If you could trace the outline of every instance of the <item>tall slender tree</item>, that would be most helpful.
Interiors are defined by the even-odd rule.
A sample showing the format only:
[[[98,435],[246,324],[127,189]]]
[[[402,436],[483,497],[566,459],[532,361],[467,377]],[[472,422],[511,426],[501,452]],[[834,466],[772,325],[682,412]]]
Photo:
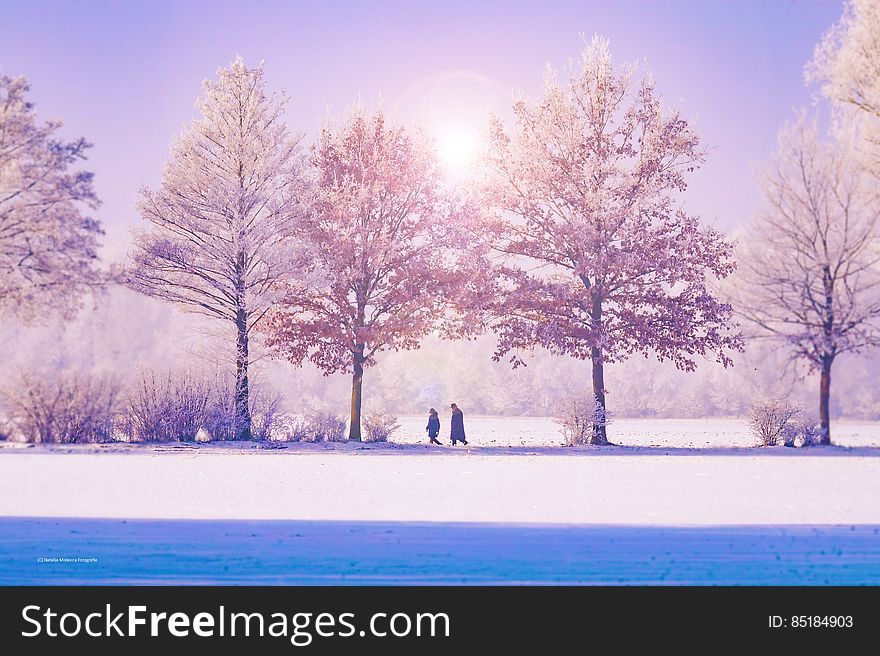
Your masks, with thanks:
[[[235,410],[240,440],[251,437],[248,371],[251,333],[267,312],[281,280],[296,266],[292,239],[305,187],[298,137],[291,137],[283,119],[287,97],[268,96],[262,68],[248,68],[239,56],[229,68],[220,68],[217,80],[204,82],[204,95],[196,103],[203,117],[195,122],[174,144],[158,190],[142,189],[138,209],[148,227],[137,234],[127,278],[130,287],[145,294],[178,304],[184,309],[232,324],[235,331]]]
[[[402,127],[388,124],[381,110],[370,115],[358,106],[347,117],[324,128],[310,158],[318,181],[309,216],[302,222],[297,236],[307,246],[324,281],[310,286],[293,285],[267,323],[268,343],[294,363],[310,360],[327,374],[345,371],[352,375],[349,439],[360,440],[364,372],[383,350],[418,349],[421,339],[433,331],[462,335],[472,328],[465,319],[463,299],[481,286],[479,255],[467,226],[470,207],[446,193],[433,149],[424,135],[411,133]]]
[[[38,123],[33,104],[26,99],[30,87],[25,78],[0,75],[0,308],[28,320],[38,320],[54,313],[69,316],[76,311],[85,292],[104,285],[109,278],[98,266],[98,239],[103,233],[100,223],[89,215],[99,204],[93,188],[93,173],[74,168],[85,160],[89,144],[82,138],[67,142],[56,135],[62,124],[58,121]]]
[[[648,356],[650,351],[688,371],[695,367],[694,356],[712,353],[725,365],[732,363],[727,351],[741,347],[731,323],[732,309],[710,292],[710,280],[727,277],[734,269],[731,243],[676,204],[676,195],[686,189],[686,175],[703,163],[704,155],[697,136],[681,113],[663,110],[650,75],[635,80],[636,66],[613,67],[608,40],[596,37],[569,66],[565,80],[549,68],[544,78],[544,98],[514,102],[515,125],[509,131],[497,117],[491,120],[487,158],[490,202],[498,211],[494,232],[495,249],[509,258],[501,273],[508,290],[496,307],[499,344],[496,359],[514,351],[513,365],[521,363],[516,351],[536,346],[591,361],[596,413],[591,443],[606,444],[606,389],[604,366],[638,352]]]
[[[880,345],[880,199],[875,182],[857,162],[851,143],[821,141],[816,123],[802,116],[781,131],[778,151],[764,179],[765,210],[758,216],[743,247],[738,288],[741,298],[737,304],[744,316],[786,347],[795,359],[806,363],[809,369],[819,373],[819,413],[823,443],[830,443],[831,372],[835,360],[841,353],[858,353]]]

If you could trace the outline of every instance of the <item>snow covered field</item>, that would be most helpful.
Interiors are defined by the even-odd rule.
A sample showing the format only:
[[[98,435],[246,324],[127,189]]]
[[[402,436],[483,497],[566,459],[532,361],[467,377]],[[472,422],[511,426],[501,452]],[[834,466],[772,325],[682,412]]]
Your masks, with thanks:
[[[586,526],[361,522],[233,521],[210,522],[190,521],[0,519],[0,584],[335,584],[669,584],[836,585],[880,584],[880,539],[877,526],[679,527]],[[36,562],[51,557],[83,558],[81,562]]]
[[[837,437],[856,448],[766,449],[721,448],[733,440],[699,435],[698,422],[646,422],[644,431],[627,436],[623,421],[616,422],[613,440],[643,446],[552,448],[552,439],[528,430],[550,420],[467,419],[472,447],[458,449],[410,445],[299,444],[271,450],[254,444],[176,445],[0,446],[0,583],[103,582],[489,583],[556,582],[585,583],[880,583],[880,453],[877,424],[837,424]],[[37,562],[52,558],[97,558],[96,563]]]
[[[722,447],[753,447],[756,441],[749,433],[747,420],[739,418],[665,419],[622,419],[612,419],[608,427],[609,439],[616,444],[635,446],[656,446],[689,448]],[[465,423],[469,442],[473,445],[490,446],[561,446],[563,442],[559,425],[550,417],[499,417],[471,416],[466,414]],[[880,447],[880,422],[860,421],[835,421],[832,425],[834,443],[849,447],[871,446]],[[401,428],[394,436],[394,441],[402,443],[426,442],[427,411],[424,416],[403,416],[399,421]],[[439,409],[441,418],[441,440],[448,443],[449,427],[449,414],[447,409]]]

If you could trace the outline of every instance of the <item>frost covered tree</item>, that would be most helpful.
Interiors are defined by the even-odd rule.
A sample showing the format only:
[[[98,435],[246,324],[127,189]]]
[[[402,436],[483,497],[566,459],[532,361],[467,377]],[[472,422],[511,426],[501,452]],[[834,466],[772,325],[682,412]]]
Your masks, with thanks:
[[[291,137],[283,119],[287,98],[267,95],[262,68],[248,68],[239,57],[228,68],[220,68],[217,81],[204,81],[204,94],[196,103],[202,115],[173,146],[158,190],[142,189],[137,209],[148,226],[137,234],[126,281],[133,289],[232,325],[235,331],[236,405],[240,439],[249,439],[251,425],[248,375],[250,334],[268,311],[280,280],[294,268],[295,250],[291,245],[294,226],[301,213],[304,183],[298,137]]]
[[[780,135],[778,151],[764,178],[765,211],[759,215],[744,246],[739,275],[739,307],[744,316],[787,347],[795,359],[805,362],[811,370],[819,373],[819,414],[822,430],[821,443],[830,443],[830,397],[832,364],[841,353],[858,353],[880,345],[880,201],[875,181],[857,163],[851,144],[838,142],[826,143],[820,139],[816,123],[801,116],[795,123],[785,126]]]
[[[815,50],[814,55],[806,70],[806,80],[820,83],[824,95],[836,103],[837,107],[851,109],[856,117],[861,118],[864,135],[872,146],[871,167],[875,174],[880,174],[880,112],[880,4],[874,0],[847,0],[841,20],[825,34]]]
[[[55,312],[68,317],[78,309],[83,293],[106,283],[106,274],[98,269],[98,239],[103,233],[100,223],[87,214],[97,208],[98,202],[93,186],[93,174],[76,168],[84,160],[90,144],[82,138],[67,142],[59,138],[57,133],[62,124],[58,121],[38,123],[33,106],[26,98],[30,88],[25,78],[0,75],[0,306],[5,311],[30,320],[42,318]]]
[[[481,285],[479,260],[466,219],[471,216],[466,203],[457,201],[443,189],[443,180],[431,144],[424,136],[387,123],[381,110],[371,114],[358,106],[343,119],[325,125],[312,151],[311,162],[317,177],[317,189],[298,235],[314,255],[314,266],[324,280],[311,286],[293,285],[267,324],[268,343],[294,364],[308,359],[326,374],[345,372],[352,374],[349,440],[360,441],[364,371],[382,350],[418,349],[422,338],[434,331],[458,335],[469,332],[461,300]]]
[[[664,111],[649,73],[636,80],[636,66],[613,67],[608,40],[597,37],[585,47],[578,62],[571,62],[562,81],[551,68],[545,73],[543,98],[514,102],[515,125],[508,130],[498,118],[491,119],[487,163],[491,177],[490,202],[498,211],[494,232],[495,249],[509,257],[502,273],[507,292],[495,308],[499,341],[496,360],[513,351],[512,364],[522,363],[516,351],[542,345],[552,352],[591,361],[596,417],[591,443],[606,444],[604,365],[637,353],[672,360],[680,369],[693,370],[696,356],[712,354],[725,365],[732,363],[727,351],[741,346],[731,323],[732,309],[710,292],[710,281],[728,276],[734,269],[731,243],[681,208],[675,199],[686,187],[686,175],[703,163],[704,155],[697,136],[678,111]]]

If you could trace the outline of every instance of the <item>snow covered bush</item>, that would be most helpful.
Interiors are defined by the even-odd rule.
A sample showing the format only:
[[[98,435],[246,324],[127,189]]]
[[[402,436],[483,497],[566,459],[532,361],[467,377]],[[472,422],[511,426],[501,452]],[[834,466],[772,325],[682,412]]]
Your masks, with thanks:
[[[308,427],[305,418],[299,415],[281,414],[276,417],[268,437],[269,441],[280,442],[295,442],[308,441]]]
[[[822,439],[823,430],[819,419],[814,417],[804,417],[800,416],[793,420],[788,429],[783,432],[783,442],[786,447],[800,447],[817,445],[822,443]]]
[[[235,381],[232,377],[217,378],[212,381],[214,389],[212,398],[213,402],[208,406],[204,427],[210,434],[212,440],[240,440],[241,432]],[[251,382],[249,392],[248,405],[250,421],[250,439],[260,441],[268,439],[278,414],[278,396]]]
[[[750,409],[748,418],[750,431],[762,446],[773,446],[779,444],[793,445],[798,433],[797,420],[802,411],[800,407],[783,399],[764,399],[753,404]]]
[[[305,416],[297,415],[280,415],[275,417],[268,437],[273,441],[298,442],[338,442],[345,441],[347,424],[344,418],[325,412],[309,412]]]
[[[364,420],[364,426],[366,433],[366,441],[373,442],[386,442],[391,435],[400,428],[397,417],[393,415],[377,410],[366,413]]]
[[[330,442],[342,442],[346,440],[347,421],[343,418],[328,412],[318,412],[308,415],[306,418],[308,432],[315,442],[325,441]]]
[[[66,372],[49,377],[26,372],[2,389],[2,402],[7,423],[8,434],[15,440],[36,443],[88,443],[111,441],[114,431],[114,422],[120,390],[119,382],[111,376]]]
[[[124,409],[124,431],[131,441],[146,442],[194,441],[199,430],[205,425],[211,393],[207,381],[188,374],[176,374],[158,375],[154,372],[144,372],[126,397]]]
[[[151,442],[232,440],[239,436],[234,383],[222,377],[196,373],[191,371],[181,371],[158,375],[154,372],[145,372],[126,396],[122,420],[123,430],[132,441]],[[276,415],[276,402],[274,398],[253,389],[250,400],[250,408],[253,419],[251,434],[253,439],[266,439]]]
[[[814,417],[803,423],[801,432],[802,440],[802,446],[810,446],[822,444],[826,442],[825,437],[825,432],[820,423],[818,418]]]
[[[607,410],[601,405],[597,401],[590,393],[586,395],[573,397],[563,404],[561,413],[557,416],[556,421],[560,426],[566,447],[570,446],[590,444],[593,436],[595,427],[605,427],[609,422]]]

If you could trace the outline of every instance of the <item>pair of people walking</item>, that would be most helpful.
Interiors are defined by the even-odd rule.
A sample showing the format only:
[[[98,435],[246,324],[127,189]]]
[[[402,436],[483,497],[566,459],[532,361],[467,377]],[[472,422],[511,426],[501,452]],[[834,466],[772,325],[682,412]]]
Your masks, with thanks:
[[[451,430],[450,435],[453,447],[460,441],[464,445],[468,444],[465,433],[463,417],[463,413],[458,407],[456,403],[451,403],[451,409],[452,413],[451,420]],[[441,445],[442,443],[437,439],[440,431],[440,421],[437,411],[432,407],[429,412],[428,423],[426,427],[431,444]]]

